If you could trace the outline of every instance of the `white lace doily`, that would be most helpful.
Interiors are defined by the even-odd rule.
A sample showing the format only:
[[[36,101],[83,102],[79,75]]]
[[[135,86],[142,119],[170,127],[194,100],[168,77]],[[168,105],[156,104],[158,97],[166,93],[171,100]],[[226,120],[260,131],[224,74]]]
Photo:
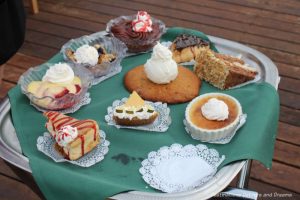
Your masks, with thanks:
[[[207,146],[200,144],[195,146],[190,144],[185,146],[178,144],[174,144],[169,147],[161,147],[157,152],[153,151],[148,154],[148,158],[142,161],[142,166],[139,170],[145,182],[154,188],[168,193],[181,192],[191,190],[204,184],[213,178],[213,177],[217,171],[217,167],[222,163],[225,158],[224,155],[220,157],[218,152],[214,149],[208,149]]]
[[[121,72],[122,71],[122,67],[121,66],[117,66],[119,67],[112,68],[110,72],[108,74],[98,77],[94,78],[91,82],[92,87],[94,85],[96,85],[101,82]]]
[[[210,140],[206,141],[201,140],[202,142],[205,142],[219,144],[226,144],[230,142],[233,137],[234,137],[236,133],[245,123],[247,118],[247,114],[243,114],[240,116],[240,120],[238,125],[234,131],[231,134],[226,137],[214,140]],[[196,140],[200,140],[198,137],[197,135],[191,134],[188,128],[187,127],[187,123],[185,118],[183,121],[183,123],[185,127],[186,132],[191,135],[192,138]]]
[[[126,102],[128,98],[124,98],[120,100],[115,100],[111,106],[107,108],[107,114],[105,117],[105,119],[108,124],[108,125],[112,125],[118,128],[125,128],[141,130],[152,131],[159,132],[163,132],[167,131],[168,128],[171,123],[170,110],[167,105],[166,103],[157,102],[153,103],[154,102],[145,101],[146,103],[151,105],[159,114],[155,121],[152,123],[147,125],[137,126],[124,126],[116,124],[116,123],[113,118],[113,112],[116,107],[122,105]]]
[[[108,146],[111,145],[109,141],[105,139],[106,135],[104,131],[100,130],[99,132],[100,138],[100,144],[99,144],[90,152],[85,155],[79,159],[73,161],[65,159],[55,148],[55,141],[51,135],[47,132],[45,132],[43,136],[38,137],[37,142],[37,149],[54,160],[56,162],[67,162],[83,167],[89,167],[99,162],[104,159],[104,157],[107,153],[109,150]]]
[[[91,101],[90,94],[88,91],[80,100],[80,102],[69,108],[57,111],[58,112],[59,112],[63,114],[73,113],[77,111],[81,106],[88,105]],[[36,105],[30,101],[30,104],[34,107],[39,111],[44,112],[49,111],[49,110],[42,108]]]

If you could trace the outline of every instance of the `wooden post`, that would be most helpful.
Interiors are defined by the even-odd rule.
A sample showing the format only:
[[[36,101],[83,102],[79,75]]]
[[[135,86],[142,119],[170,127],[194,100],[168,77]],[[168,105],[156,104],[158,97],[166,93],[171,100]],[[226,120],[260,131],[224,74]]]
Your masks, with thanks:
[[[29,0],[30,2],[31,7],[31,11],[33,14],[37,14],[39,12],[38,1],[39,0]]]

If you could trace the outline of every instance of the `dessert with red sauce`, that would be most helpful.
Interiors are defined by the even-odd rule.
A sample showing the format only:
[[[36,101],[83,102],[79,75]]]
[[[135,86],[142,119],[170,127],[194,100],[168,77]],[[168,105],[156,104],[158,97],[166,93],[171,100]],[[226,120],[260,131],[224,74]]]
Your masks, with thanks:
[[[48,121],[45,126],[48,130],[56,142],[56,147],[67,159],[72,160],[76,160],[80,158],[95,148],[100,142],[99,127],[96,121],[89,119],[83,120],[79,120],[54,111],[49,111],[44,113],[44,116],[48,118]]]
[[[107,31],[112,35],[120,40],[126,44],[129,52],[134,53],[144,52],[150,50],[156,43],[160,38],[165,31],[165,25],[163,22],[152,17],[145,11],[138,11],[137,15],[127,16],[122,16],[112,20],[107,24]]]
[[[78,69],[72,68],[69,64],[65,63],[57,63],[59,64],[50,65],[45,74],[43,65],[35,68],[32,68],[22,75],[18,83],[21,85],[22,92],[28,96],[32,103],[40,108],[48,110],[60,110],[64,109],[69,108],[80,102],[80,101],[84,96],[87,91],[91,78],[91,76],[87,70],[83,69]]]

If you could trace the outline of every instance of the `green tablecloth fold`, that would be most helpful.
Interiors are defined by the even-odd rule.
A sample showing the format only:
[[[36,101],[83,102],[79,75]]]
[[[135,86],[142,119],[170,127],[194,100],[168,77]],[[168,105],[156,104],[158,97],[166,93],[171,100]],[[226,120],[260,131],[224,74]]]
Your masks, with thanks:
[[[81,119],[90,118],[96,120],[107,135],[107,139],[111,142],[108,153],[103,161],[89,168],[83,168],[67,163],[57,163],[37,150],[36,144],[37,138],[43,134],[46,130],[44,126],[46,119],[35,108],[30,105],[26,96],[22,94],[18,86],[9,91],[9,96],[13,121],[24,155],[28,157],[34,178],[47,199],[90,199],[102,199],[120,192],[131,190],[136,190],[152,192],[159,192],[147,186],[138,171],[141,166],[141,160],[145,159],[150,151],[157,151],[160,147],[176,143],[185,144],[197,144],[201,142],[192,139],[184,130],[183,122],[184,112],[187,104],[170,105],[172,122],[167,132],[161,133],[116,128],[106,124],[104,117],[107,112],[107,107],[111,105],[114,100],[129,96],[123,85],[123,78],[126,72],[136,66],[144,63],[150,57],[150,53],[126,58],[122,62],[123,69],[121,73],[95,86],[90,89],[92,101],[89,105],[83,107],[71,116]],[[267,83],[252,84],[236,89],[221,91],[204,82],[199,93],[220,92],[232,95],[240,101],[244,111],[248,116],[246,124],[241,128],[229,144],[223,145],[206,144],[209,148],[214,148],[227,157],[221,167],[231,162],[243,159],[254,159],[263,163],[267,168],[271,168],[275,140],[277,130],[279,110],[279,102],[278,95],[275,89]],[[185,29],[169,29],[163,39],[170,40],[179,33],[190,31]],[[57,53],[49,62],[58,62],[63,60],[62,55]],[[195,34],[205,37],[201,32],[192,31]]]

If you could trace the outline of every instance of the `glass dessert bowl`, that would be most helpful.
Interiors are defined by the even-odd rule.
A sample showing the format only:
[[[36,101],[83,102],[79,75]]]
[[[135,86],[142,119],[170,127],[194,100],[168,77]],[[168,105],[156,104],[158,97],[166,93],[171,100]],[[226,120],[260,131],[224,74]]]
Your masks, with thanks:
[[[61,48],[61,52],[65,60],[74,64],[77,65],[86,67],[89,71],[91,71],[95,78],[107,75],[119,67],[122,60],[125,56],[127,51],[126,45],[117,38],[104,36],[100,33],[96,33],[88,36],[84,36],[76,39],[73,39],[68,42]]]
[[[70,63],[66,63],[50,64],[46,63],[36,67],[31,68],[22,75],[17,83],[20,85],[22,93],[26,95],[30,100],[31,104],[32,104],[40,110],[63,110],[72,107],[80,102],[84,97],[90,85],[92,79],[92,75],[89,71],[84,68],[76,67]]]
[[[186,125],[191,134],[196,137],[200,140],[206,142],[213,141],[225,138],[232,135],[233,132],[235,131],[239,124],[240,118],[242,114],[242,108],[238,100],[233,97],[232,96],[220,93],[206,93],[208,94],[201,95],[192,100],[188,105],[185,112]]]
[[[156,43],[166,31],[165,25],[162,21],[155,18],[151,17],[144,11],[139,11],[137,15],[123,16],[110,20],[107,24],[106,31],[111,35],[119,39],[126,44],[127,48],[128,48],[128,52],[133,53],[137,53],[149,51]]]

